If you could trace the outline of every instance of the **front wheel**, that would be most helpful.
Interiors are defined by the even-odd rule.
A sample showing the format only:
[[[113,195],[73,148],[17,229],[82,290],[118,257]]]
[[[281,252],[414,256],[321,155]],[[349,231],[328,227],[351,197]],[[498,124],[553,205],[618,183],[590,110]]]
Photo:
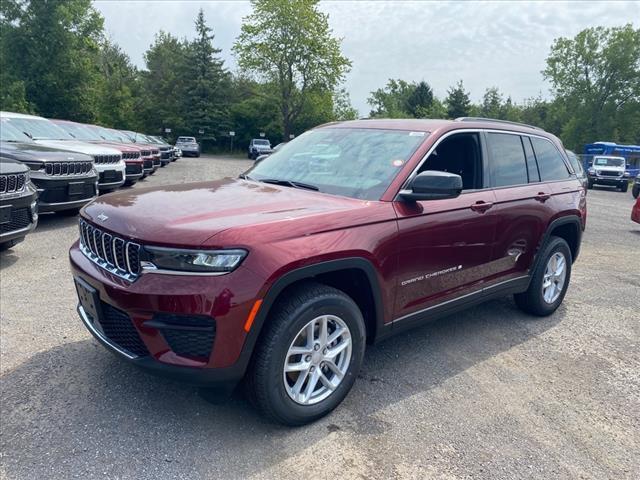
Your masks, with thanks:
[[[571,251],[567,243],[563,238],[552,236],[540,254],[540,260],[534,269],[528,289],[524,292],[514,296],[515,302],[520,309],[528,313],[539,316],[547,316],[553,313],[562,302],[566,293],[571,278],[572,256]]]
[[[640,187],[634,187],[632,190],[632,196],[637,199],[640,194]]]
[[[363,317],[358,307],[351,298],[339,290],[323,285],[309,282],[295,287],[278,300],[265,327],[266,332],[256,349],[246,383],[249,398],[255,406],[272,419],[285,425],[301,425],[317,420],[330,412],[339,405],[346,396],[354,383],[363,361],[366,334]]]
[[[624,182],[620,187],[621,192],[626,193],[628,190],[628,182]]]
[[[591,189],[593,189],[594,182],[592,180],[588,180],[587,188],[590,190]]]

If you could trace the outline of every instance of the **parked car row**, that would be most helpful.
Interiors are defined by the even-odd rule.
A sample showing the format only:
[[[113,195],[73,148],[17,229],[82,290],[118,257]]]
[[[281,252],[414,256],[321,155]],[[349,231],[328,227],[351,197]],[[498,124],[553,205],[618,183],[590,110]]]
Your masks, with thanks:
[[[41,117],[0,111],[0,249],[9,248],[23,239],[37,225],[38,213],[51,212],[75,215],[79,209],[101,193],[112,191],[124,185],[132,185],[179,157],[180,151],[159,138],[128,131],[121,131],[100,126],[83,124],[64,120],[52,120]]]

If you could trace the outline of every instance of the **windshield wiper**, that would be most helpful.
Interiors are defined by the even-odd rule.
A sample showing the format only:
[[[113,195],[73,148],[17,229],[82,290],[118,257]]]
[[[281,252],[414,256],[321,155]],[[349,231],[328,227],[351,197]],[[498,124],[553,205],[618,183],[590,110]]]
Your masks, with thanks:
[[[290,187],[306,189],[315,191],[319,191],[319,188],[317,186],[300,182],[288,180],[280,179],[261,179],[258,181],[265,183],[274,184],[284,186],[290,186]]]
[[[243,173],[239,175],[240,180],[241,179],[248,180],[255,180],[248,175]]]

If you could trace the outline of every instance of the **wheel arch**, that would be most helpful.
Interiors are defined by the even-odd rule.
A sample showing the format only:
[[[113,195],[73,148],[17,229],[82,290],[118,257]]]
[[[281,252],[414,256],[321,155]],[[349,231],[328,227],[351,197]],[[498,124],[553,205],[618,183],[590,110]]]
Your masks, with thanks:
[[[580,218],[576,215],[569,215],[555,219],[548,225],[533,262],[530,272],[534,271],[541,259],[539,254],[545,247],[552,236],[556,236],[562,238],[568,243],[572,256],[572,264],[577,259],[580,250],[582,231],[582,224]]]
[[[358,257],[351,257],[337,260],[324,261],[292,270],[283,275],[272,284],[262,299],[261,305],[245,341],[241,355],[247,364],[251,356],[261,332],[267,324],[269,312],[279,298],[287,289],[305,281],[312,280],[339,289],[352,298],[361,310],[365,321],[368,342],[373,342],[382,329],[383,323],[383,309],[381,291],[376,269],[369,260]],[[366,282],[367,291],[359,293],[355,287],[361,288],[360,282]],[[351,280],[358,283],[349,285]]]

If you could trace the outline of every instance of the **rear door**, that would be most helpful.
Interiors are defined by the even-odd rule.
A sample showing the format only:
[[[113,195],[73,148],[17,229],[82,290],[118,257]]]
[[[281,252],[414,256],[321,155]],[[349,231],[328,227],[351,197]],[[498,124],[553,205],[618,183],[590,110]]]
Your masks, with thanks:
[[[490,266],[487,271],[487,285],[494,284],[525,276],[531,264],[540,241],[555,212],[552,198],[554,191],[541,177],[533,148],[532,141],[535,137],[509,132],[490,131],[485,133],[487,144],[492,183],[496,199],[494,210],[497,221],[496,236]],[[553,146],[547,139],[543,140]]]

